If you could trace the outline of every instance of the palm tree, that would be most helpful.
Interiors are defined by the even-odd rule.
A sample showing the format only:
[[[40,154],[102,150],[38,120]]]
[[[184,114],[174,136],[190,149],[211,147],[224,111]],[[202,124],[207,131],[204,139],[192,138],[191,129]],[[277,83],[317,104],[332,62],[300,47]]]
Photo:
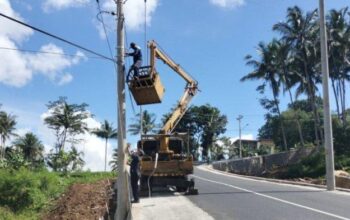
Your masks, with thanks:
[[[142,134],[147,134],[150,132],[155,132],[157,126],[155,122],[156,121],[155,114],[153,113],[149,113],[146,109],[144,112],[143,110],[143,115],[142,120],[143,118],[142,125]],[[135,122],[136,123],[129,125],[128,133],[129,131],[131,134],[132,135],[136,135],[140,134],[140,129],[141,131],[140,124],[140,115],[139,113],[136,115]]]
[[[350,55],[350,23],[347,21],[348,17],[348,7],[338,10],[331,10],[327,18],[327,29],[329,33],[329,51],[330,57],[329,61],[330,67],[330,75],[334,94],[336,103],[338,118],[342,120],[344,126],[346,119],[346,81],[350,81],[350,63],[349,59]]]
[[[0,158],[1,160],[4,156],[4,152],[6,140],[12,136],[16,136],[15,132],[14,134],[15,127],[17,123],[16,120],[16,116],[9,114],[3,111],[0,111]]]
[[[91,117],[90,113],[86,111],[87,104],[68,104],[65,97],[60,97],[58,101],[51,102],[47,105],[50,113],[50,115],[44,119],[45,124],[47,124],[49,128],[54,130],[56,134],[57,141],[56,146],[56,153],[64,149],[65,143],[69,141],[73,144],[77,144],[80,140],[75,139],[74,136],[76,135],[85,133],[88,129],[85,119]]]
[[[112,138],[112,139],[116,139],[117,137],[117,130],[113,128],[111,123],[109,123],[106,119],[99,129],[96,129],[91,132],[91,133],[96,135],[97,137],[104,138],[105,140],[105,166],[104,171],[106,171],[107,161],[107,150],[108,140]]]
[[[82,157],[84,155],[83,152],[79,152],[74,146],[71,149],[71,151],[69,153],[70,162],[72,166],[72,170],[74,171],[79,169],[82,168],[85,163],[85,162]]]
[[[273,43],[273,56],[274,64],[277,68],[278,69],[279,79],[284,88],[283,91],[284,92],[288,91],[289,96],[291,104],[294,105],[294,101],[293,96],[291,90],[291,86],[293,81],[300,79],[300,77],[297,73],[293,71],[294,63],[294,58],[291,54],[291,46],[286,41],[282,40],[275,40],[274,38]],[[301,124],[296,112],[294,110],[294,115],[295,119],[298,129],[299,137],[301,145],[304,146],[304,140],[301,127]]]
[[[247,64],[248,66],[252,66],[254,68],[253,72],[248,74],[241,79],[242,82],[248,80],[263,80],[263,84],[257,87],[257,90],[264,94],[266,84],[268,84],[272,91],[275,106],[280,120],[280,124],[283,138],[284,149],[288,150],[286,136],[280,109],[279,106],[279,102],[278,98],[280,90],[280,81],[277,68],[275,64],[275,51],[276,45],[275,47],[276,42],[272,41],[271,43],[267,45],[263,42],[259,43],[258,48],[258,52],[260,56],[260,60],[254,60],[251,55],[246,56]]]
[[[282,34],[282,39],[289,43],[292,49],[291,53],[294,58],[294,72],[299,73],[300,79],[293,82],[291,86],[297,86],[297,96],[305,92],[308,97],[309,103],[313,110],[314,118],[315,133],[316,143],[319,148],[320,145],[319,140],[323,137],[320,125],[320,120],[316,105],[316,99],[317,83],[320,83],[321,79],[321,73],[320,75],[318,65],[320,61],[319,56],[320,50],[318,40],[319,27],[317,21],[317,10],[304,14],[298,6],[295,6],[287,9],[287,18],[286,22],[279,22],[273,26],[273,30],[277,31]]]
[[[22,137],[18,137],[14,142],[14,146],[22,150],[24,158],[28,161],[32,163],[34,163],[43,159],[43,155],[44,147],[40,140],[37,137],[37,136],[30,132],[28,132]]]
[[[118,149],[115,149],[113,150],[112,159],[109,163],[109,164],[112,168],[112,171],[117,171],[118,167]]]

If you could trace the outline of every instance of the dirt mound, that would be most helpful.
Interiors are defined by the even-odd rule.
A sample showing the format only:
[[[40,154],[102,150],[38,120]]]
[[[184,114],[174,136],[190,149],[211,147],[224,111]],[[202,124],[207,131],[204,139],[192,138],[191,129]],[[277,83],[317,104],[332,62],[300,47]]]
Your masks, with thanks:
[[[59,198],[55,206],[41,219],[54,220],[92,220],[99,219],[105,217],[108,210],[109,202],[113,195],[112,187],[113,182],[110,180],[102,180],[95,183],[83,184],[75,184],[69,187],[68,191]]]

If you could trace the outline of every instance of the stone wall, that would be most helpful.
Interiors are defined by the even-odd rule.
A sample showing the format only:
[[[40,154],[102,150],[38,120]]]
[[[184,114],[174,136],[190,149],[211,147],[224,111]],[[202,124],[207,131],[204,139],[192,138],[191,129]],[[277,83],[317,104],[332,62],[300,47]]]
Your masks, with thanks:
[[[283,152],[269,155],[252,157],[240,159],[234,159],[230,160],[218,161],[212,163],[214,169],[217,169],[222,171],[226,171],[239,174],[248,175],[259,176],[264,173],[264,171],[272,169],[274,167],[285,166],[298,163],[300,160],[310,155],[314,150],[313,148],[307,148],[303,149],[293,150],[287,152]]]

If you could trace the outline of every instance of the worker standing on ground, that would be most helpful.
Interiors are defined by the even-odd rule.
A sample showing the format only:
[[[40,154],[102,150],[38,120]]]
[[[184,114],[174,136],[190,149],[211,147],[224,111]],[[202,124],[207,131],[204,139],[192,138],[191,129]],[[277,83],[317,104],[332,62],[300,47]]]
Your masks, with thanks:
[[[136,152],[131,153],[130,173],[131,183],[133,198],[132,204],[133,203],[139,203],[139,191],[138,182],[140,178],[141,174],[140,169],[140,162],[141,158],[140,157],[144,154],[143,151],[139,145],[138,148]]]
[[[130,44],[130,48],[134,50],[133,51],[132,53],[127,53],[124,55],[128,56],[132,56],[133,58],[133,64],[131,66],[127,75],[127,79],[129,79],[130,74],[133,70],[134,76],[134,77],[138,77],[139,75],[139,68],[141,67],[142,63],[142,55],[141,48],[133,42]]]

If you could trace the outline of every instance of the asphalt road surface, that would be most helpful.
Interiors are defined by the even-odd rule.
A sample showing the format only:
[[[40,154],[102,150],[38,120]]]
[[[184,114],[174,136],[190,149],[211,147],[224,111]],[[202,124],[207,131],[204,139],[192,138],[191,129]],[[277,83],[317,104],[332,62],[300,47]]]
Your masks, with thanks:
[[[323,189],[319,189],[310,187],[298,186],[283,184],[254,180],[230,174],[225,174],[210,170],[203,167],[195,167],[194,177],[196,182],[196,187],[199,191],[199,195],[186,197],[196,205],[215,219],[252,220],[305,220],[342,219],[350,220],[350,193],[338,192],[329,192]]]

